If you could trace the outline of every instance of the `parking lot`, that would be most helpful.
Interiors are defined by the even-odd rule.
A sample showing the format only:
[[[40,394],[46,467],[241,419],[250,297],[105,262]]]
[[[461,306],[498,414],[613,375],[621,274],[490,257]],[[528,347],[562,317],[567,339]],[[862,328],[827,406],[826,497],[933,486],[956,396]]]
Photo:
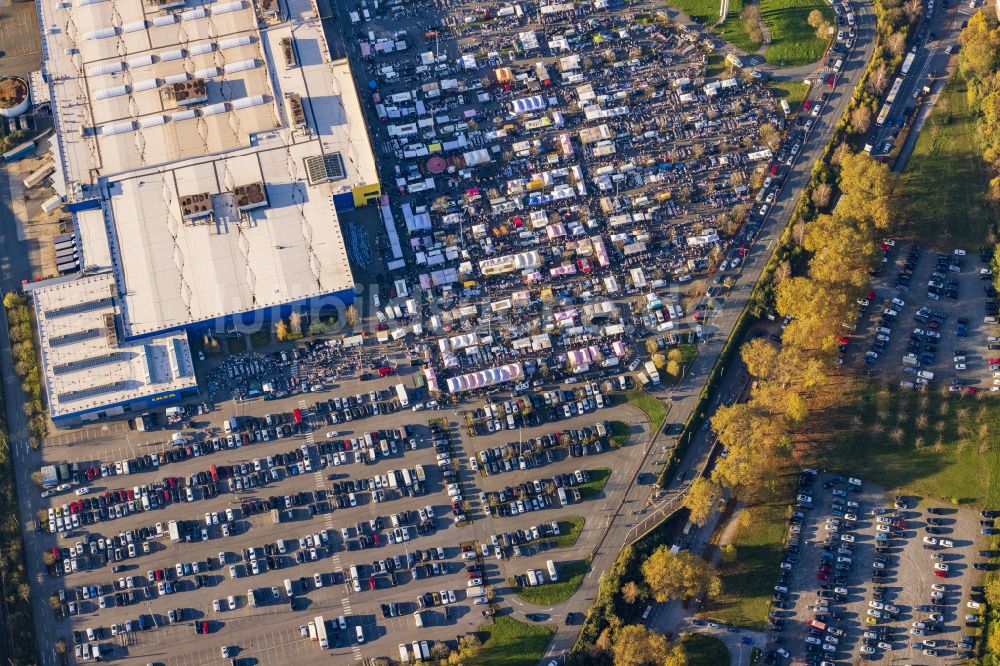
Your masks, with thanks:
[[[549,411],[519,431],[470,435],[454,412],[401,410],[334,426],[314,403],[347,396],[340,391],[311,393],[309,399],[241,401],[231,449],[225,410],[198,415],[195,408],[175,430],[99,430],[100,438],[61,435],[47,451],[52,461],[76,460],[79,482],[45,500],[68,515],[98,517],[94,523],[31,536],[59,549],[43,594],[63,594],[64,627],[76,633],[77,645],[101,645],[103,658],[132,663],[204,664],[222,661],[222,647],[248,663],[308,662],[325,654],[309,637],[310,623],[323,616],[333,654],[338,660],[397,655],[399,643],[453,641],[486,621],[477,600],[490,588],[499,597],[508,592],[507,579],[588,553],[610,519],[615,498],[625,489],[648,437],[642,413],[626,404],[615,415],[633,422],[630,444],[619,451],[608,446],[603,409],[552,422]],[[585,518],[573,551],[555,549],[553,528],[570,519]],[[572,494],[580,478],[610,471],[603,492]],[[133,452],[123,457],[137,467],[148,454],[150,466],[126,475],[112,474],[121,453]],[[103,509],[68,505],[99,500],[125,511],[121,517],[100,518]],[[394,377],[363,382],[367,389],[387,392]],[[130,442],[137,437],[159,439],[155,447]],[[376,449],[375,463],[354,462],[356,454],[366,458]],[[176,433],[190,439],[188,444],[169,444]],[[423,606],[419,629],[412,614]],[[557,490],[570,491],[564,507]],[[371,447],[365,443],[366,431],[376,438]],[[178,427],[195,422],[197,430]]]
[[[992,249],[985,247],[985,252],[957,249],[947,254],[898,243],[886,246],[886,261],[873,284],[872,293],[859,304],[865,337],[865,367],[880,375],[887,375],[906,389],[922,385],[947,386],[953,392],[1000,391],[1000,363],[990,363],[1000,357],[1000,342],[996,338],[996,306],[989,265]]]
[[[806,472],[801,475],[795,510],[790,520],[787,548],[770,613],[768,663],[800,662],[831,664],[861,659],[911,663],[970,657],[982,594],[973,567],[984,558],[975,546],[981,530],[992,530],[992,521],[970,510],[958,509],[912,496],[885,497],[882,491],[856,480]]]

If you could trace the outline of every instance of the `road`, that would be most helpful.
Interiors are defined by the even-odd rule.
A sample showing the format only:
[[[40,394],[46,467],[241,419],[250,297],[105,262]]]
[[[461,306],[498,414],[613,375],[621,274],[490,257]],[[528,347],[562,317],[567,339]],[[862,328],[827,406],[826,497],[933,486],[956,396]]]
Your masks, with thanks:
[[[946,52],[949,47],[956,47],[963,23],[977,10],[969,7],[967,2],[959,2],[946,9],[938,3],[933,14],[921,23],[922,31],[915,47],[915,58],[902,84],[884,124],[873,128],[869,141],[873,148],[872,154],[882,154],[886,143],[892,145],[903,121],[910,115],[925,84],[931,84],[932,94],[925,98],[913,121],[912,127],[895,163],[895,170],[900,172],[906,163],[923,123],[954,67],[957,56]],[[893,79],[903,74],[897,72]],[[936,39],[930,40],[932,34]]]
[[[912,125],[893,165],[893,171],[902,172],[905,168],[924,123],[933,109],[941,93],[957,64],[957,46],[962,24],[976,11],[963,2],[945,12],[938,12],[933,23],[940,37],[933,50],[928,56],[925,67],[928,72],[934,72],[930,95],[925,96],[912,121]],[[953,54],[945,53],[949,46],[956,47]]]

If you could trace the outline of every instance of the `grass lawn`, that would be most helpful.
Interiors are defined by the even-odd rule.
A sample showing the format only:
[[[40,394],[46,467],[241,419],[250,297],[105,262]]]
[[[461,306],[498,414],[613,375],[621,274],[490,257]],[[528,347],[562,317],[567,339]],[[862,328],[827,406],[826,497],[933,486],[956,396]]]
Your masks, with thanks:
[[[722,594],[707,605],[703,614],[728,624],[760,630],[765,626],[770,600],[782,555],[788,507],[793,495],[793,481],[789,478],[789,483],[774,490],[773,494],[754,505],[745,507],[738,519],[740,522],[732,542],[735,547],[735,556],[724,557],[718,569],[722,582]]]
[[[991,213],[985,199],[989,178],[986,166],[977,152],[974,123],[966,104],[966,83],[957,73],[947,83],[932,112],[922,128],[902,179],[907,201],[907,212],[903,219],[905,227],[915,238],[934,239],[931,243],[949,247],[982,244],[992,224],[998,224],[996,216]]]
[[[827,21],[834,23],[833,11],[823,0],[761,0],[760,5],[762,19],[770,30],[772,41],[764,56],[768,63],[780,66],[802,65],[811,63],[820,59],[827,47],[828,40],[816,38],[815,30],[807,22],[807,17],[812,10],[820,9]]]
[[[716,666],[730,663],[730,658],[728,650],[724,643],[718,638],[695,633],[690,633],[683,636],[682,643],[688,662],[688,666]]]
[[[559,535],[548,539],[554,548],[561,548],[572,547],[576,542],[585,524],[585,519],[582,517],[571,517],[564,520],[558,521]]]
[[[609,439],[610,445],[614,448],[619,448],[625,445],[630,435],[630,429],[628,424],[620,421],[611,421],[609,424]]]
[[[496,616],[494,623],[481,626],[477,633],[483,643],[465,663],[474,664],[478,666],[535,666],[540,662],[550,638],[555,631],[553,627],[526,624],[507,616]]]
[[[791,112],[794,113],[805,98],[809,89],[808,85],[799,80],[789,80],[787,81],[772,81],[769,86],[773,93],[779,100],[784,99],[789,104]]]
[[[610,468],[605,467],[589,470],[590,480],[586,483],[582,484],[577,487],[583,500],[592,499],[597,498],[606,484],[611,472]]]
[[[821,454],[816,462],[832,470],[850,472],[884,487],[889,493],[900,490],[924,496],[932,496],[957,504],[1000,506],[1000,403],[986,395],[980,399],[939,393],[935,391],[920,392],[862,384],[857,403],[837,412],[829,431],[838,433],[830,444],[818,447]]]
[[[657,432],[665,420],[666,412],[666,408],[660,400],[642,390],[632,390],[625,395],[628,402],[636,406],[645,412],[651,423],[653,432]]]
[[[559,580],[532,587],[512,587],[513,592],[526,602],[541,606],[548,606],[560,603],[568,599],[579,589],[590,566],[592,557],[585,560],[556,563]]]
[[[718,22],[721,5],[720,0],[672,0],[671,5],[690,16],[694,20],[706,28],[710,28],[722,38],[746,52],[755,52],[760,44],[752,41],[740,17],[743,7],[743,0],[730,0],[728,13],[725,21],[720,25],[714,25]]]

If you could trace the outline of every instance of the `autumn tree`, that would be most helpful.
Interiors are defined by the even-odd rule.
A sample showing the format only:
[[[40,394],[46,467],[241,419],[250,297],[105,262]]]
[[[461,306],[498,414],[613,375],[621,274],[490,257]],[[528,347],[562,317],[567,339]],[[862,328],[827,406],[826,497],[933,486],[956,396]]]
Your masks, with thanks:
[[[715,596],[721,591],[721,581],[712,568],[706,561],[688,551],[681,551],[673,555],[667,546],[659,546],[641,566],[644,579],[654,599],[661,603],[674,599],[686,600],[704,595]]]
[[[905,49],[906,45],[906,35],[902,32],[893,32],[886,40],[886,48],[893,57],[901,55]]]
[[[284,319],[280,319],[275,325],[275,337],[279,342],[288,341],[290,333],[288,325]]]
[[[840,169],[840,187],[842,194],[840,205],[856,217],[869,221],[879,230],[888,230],[893,220],[893,191],[896,185],[896,178],[885,164],[880,163],[865,153],[848,153],[841,158]]]
[[[871,126],[872,114],[871,108],[866,104],[858,104],[851,113],[850,120],[851,129],[856,133],[866,133]]]
[[[817,184],[813,189],[810,196],[812,203],[819,209],[826,209],[831,205],[833,191],[832,186],[828,183],[823,182]]]
[[[635,581],[630,581],[623,585],[621,589],[622,598],[629,604],[634,604],[644,595],[641,588]]]
[[[809,14],[807,18],[807,24],[814,28],[817,39],[826,39],[829,35],[831,26],[824,16],[822,12],[817,9],[813,9]]]
[[[757,378],[770,378],[775,370],[779,352],[778,347],[763,337],[756,337],[745,343],[740,350],[741,358],[747,367],[749,374]]]
[[[989,80],[1000,67],[1000,31],[997,27],[996,19],[985,12],[981,11],[975,13],[969,20],[966,28],[960,33],[959,40],[961,47],[958,60],[959,71],[966,81],[976,86],[980,82]],[[977,91],[970,91],[970,95],[975,95]]]
[[[872,70],[866,85],[871,92],[877,95],[881,94],[885,90],[888,85],[890,77],[890,70],[885,62],[879,62]]]
[[[671,644],[664,635],[640,625],[628,625],[623,627],[617,632],[612,650],[614,666],[686,666],[687,660],[682,647],[678,644]]]
[[[743,6],[740,16],[746,30],[752,42],[758,44],[762,42],[763,38],[761,27],[760,9],[758,3],[748,3]]]
[[[721,489],[717,483],[704,477],[700,476],[693,481],[684,497],[683,506],[689,510],[690,514],[689,519],[694,523],[700,526],[704,525],[711,514],[712,508],[716,499],[721,496]]]

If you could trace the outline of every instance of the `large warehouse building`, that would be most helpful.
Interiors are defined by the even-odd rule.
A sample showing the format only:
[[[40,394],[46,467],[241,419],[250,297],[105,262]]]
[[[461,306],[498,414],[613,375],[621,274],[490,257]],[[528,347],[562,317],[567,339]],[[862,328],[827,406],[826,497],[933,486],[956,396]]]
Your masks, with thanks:
[[[51,415],[60,426],[143,409],[156,402],[196,393],[186,332],[208,328],[227,329],[240,322],[263,322],[321,301],[352,302],[354,283],[337,213],[377,200],[381,191],[357,92],[346,60],[332,61],[315,5],[309,0],[237,0],[196,4],[180,0],[39,0],[45,69],[59,141],[57,145],[83,273],[27,285],[38,317]]]

